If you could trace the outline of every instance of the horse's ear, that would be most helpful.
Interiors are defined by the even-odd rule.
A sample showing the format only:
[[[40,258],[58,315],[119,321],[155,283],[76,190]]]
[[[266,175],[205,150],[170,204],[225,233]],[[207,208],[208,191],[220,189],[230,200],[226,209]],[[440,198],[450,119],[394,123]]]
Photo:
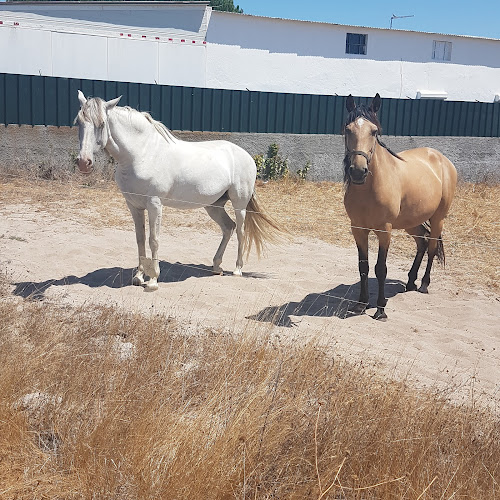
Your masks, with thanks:
[[[78,98],[81,106],[84,106],[82,105],[86,104],[87,100],[82,91],[80,90],[78,90]]]
[[[346,108],[349,113],[353,111],[356,107],[356,105],[353,97],[350,93],[346,101]]]
[[[115,107],[118,103],[120,100],[122,96],[120,96],[116,98],[106,102],[105,105],[106,111],[108,111]]]
[[[380,108],[381,104],[381,98],[378,92],[373,99],[371,104],[370,109],[376,114]]]

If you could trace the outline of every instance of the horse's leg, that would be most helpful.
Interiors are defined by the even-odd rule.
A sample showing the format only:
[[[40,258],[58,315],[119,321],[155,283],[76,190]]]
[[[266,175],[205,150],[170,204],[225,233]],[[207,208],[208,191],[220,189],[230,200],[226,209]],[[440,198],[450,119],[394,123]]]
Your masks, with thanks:
[[[217,251],[213,259],[213,273],[223,275],[223,270],[221,266],[223,255],[231,236],[233,233],[236,225],[226,212],[224,208],[228,198],[222,198],[209,206],[205,207],[208,214],[221,228],[223,236]]]
[[[428,246],[428,242],[426,238],[428,234],[424,226],[419,224],[419,226],[412,228],[406,230],[408,234],[412,235],[416,243],[417,248],[417,252],[414,261],[410,270],[408,274],[408,281],[406,287],[406,291],[414,291],[418,289],[415,283],[420,266],[424,255],[426,251]]]
[[[369,302],[368,281],[369,266],[368,259],[368,239],[369,231],[364,229],[352,228],[352,232],[358,249],[358,266],[360,277],[360,293],[358,301],[351,309],[354,313],[360,313],[364,312]]]
[[[391,230],[392,228],[390,224],[386,224],[384,230],[377,231],[377,235],[379,242],[379,246],[377,262],[375,268],[375,272],[378,283],[378,289],[377,310],[373,317],[378,320],[383,320],[387,318],[387,315],[384,310],[387,303],[387,300],[385,296],[385,284],[387,273],[387,268],[386,261],[391,238]]]
[[[430,219],[431,225],[431,229],[428,246],[428,259],[426,269],[424,275],[422,278],[421,287],[417,290],[422,293],[428,293],[428,287],[430,283],[430,276],[433,260],[436,255],[438,251],[438,244],[441,237],[444,222],[443,218],[436,219],[432,218]]]
[[[156,197],[149,199],[147,207],[149,223],[149,244],[151,251],[151,264],[146,269],[146,273],[150,276],[150,280],[144,284],[146,291],[154,291],[158,289],[158,278],[160,273],[158,253],[159,245],[159,237],[161,225],[162,213],[162,205],[160,199]]]
[[[237,256],[236,267],[232,275],[242,276],[243,257],[244,239],[244,223],[246,215],[246,209],[239,209],[235,207],[236,228],[238,247]]]
[[[127,202],[130,211],[134,221],[137,245],[138,249],[139,263],[137,270],[132,281],[132,285],[141,286],[144,284],[144,271],[143,262],[146,255],[145,242],[146,237],[145,234],[145,216],[144,209],[139,209]]]

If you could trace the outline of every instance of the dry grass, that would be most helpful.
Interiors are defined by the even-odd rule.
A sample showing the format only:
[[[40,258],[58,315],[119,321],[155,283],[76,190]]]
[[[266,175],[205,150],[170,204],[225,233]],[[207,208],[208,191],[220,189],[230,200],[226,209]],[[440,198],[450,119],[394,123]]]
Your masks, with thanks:
[[[326,353],[313,342],[296,348],[281,345],[261,332],[235,332],[231,335],[209,330],[187,335],[182,325],[163,317],[125,314],[99,307],[65,308],[11,297],[5,280],[0,281],[0,499],[229,499],[233,498],[348,499],[498,498],[500,494],[500,429],[497,416],[475,407],[472,386],[469,406],[456,407],[432,392],[417,392],[403,382],[387,381],[360,364],[352,365]],[[124,201],[114,185],[90,178],[83,187],[80,178],[64,181],[36,182],[8,177],[0,186],[3,205],[20,204],[90,224],[132,228]],[[266,208],[293,233],[352,247],[349,224],[342,207],[342,186],[330,183],[301,183],[290,181],[258,185],[258,192]],[[476,282],[493,285],[498,259],[498,186],[461,185],[447,227],[448,252],[454,262],[463,262],[463,270],[474,269]],[[185,213],[170,212],[166,223],[204,229],[208,217],[201,211]],[[394,252],[413,254],[412,242],[394,237]]]
[[[454,201],[444,227],[443,239],[449,266],[457,283],[465,287],[473,285],[485,286],[497,294],[500,290],[499,280],[500,240],[498,229],[500,222],[500,184],[487,184],[459,183]],[[293,234],[318,238],[324,241],[340,246],[351,247],[355,253],[354,241],[350,232],[350,223],[343,206],[343,186],[339,183],[318,183],[289,181],[269,183],[260,186],[258,192],[270,212],[279,216]],[[403,231],[393,231],[390,253],[407,258],[409,268],[415,254],[414,240]],[[371,249],[375,250],[376,236],[371,232]],[[376,258],[376,251],[372,255],[372,263]]]
[[[457,285],[465,288],[471,285],[486,287],[496,294],[500,290],[498,264],[500,257],[500,242],[498,231],[500,216],[500,185],[461,183],[458,187],[455,199],[445,224],[444,237],[448,266],[452,271]],[[110,226],[132,229],[133,225],[123,197],[113,182],[105,181],[97,176],[83,178],[78,175],[63,181],[30,180],[20,177],[0,177],[0,194],[4,205],[25,203],[58,216],[88,223],[97,227]],[[354,241],[350,232],[350,223],[343,206],[343,184],[326,182],[319,183],[305,182],[288,179],[279,182],[258,183],[257,192],[266,210],[294,235],[315,238],[337,245],[349,248],[355,253]],[[203,210],[179,211],[165,208],[164,225],[186,227],[201,230],[211,227],[214,231],[219,229],[207,216]],[[408,269],[414,256],[415,244],[403,231],[394,231],[390,254],[408,258]],[[375,250],[376,236],[371,234],[371,248]],[[373,252],[372,261],[376,258]]]
[[[500,429],[496,418],[473,407],[452,407],[433,394],[413,391],[403,383],[389,382],[359,366],[332,359],[313,344],[297,348],[283,347],[269,339],[242,332],[234,336],[211,331],[185,336],[180,325],[161,317],[118,314],[109,308],[63,309],[34,302],[16,302],[4,292],[0,304],[0,499],[228,499],[235,498],[340,499],[497,498],[500,494]],[[26,394],[40,393],[29,401]]]

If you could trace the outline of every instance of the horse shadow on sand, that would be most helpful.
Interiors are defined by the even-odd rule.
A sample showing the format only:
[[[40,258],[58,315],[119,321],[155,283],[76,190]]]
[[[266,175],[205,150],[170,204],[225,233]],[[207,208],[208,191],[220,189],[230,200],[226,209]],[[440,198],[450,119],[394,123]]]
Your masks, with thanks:
[[[353,310],[359,296],[360,283],[353,285],[341,284],[332,289],[319,293],[310,293],[299,302],[289,302],[276,306],[267,307],[247,318],[261,322],[267,322],[277,326],[292,327],[298,324],[292,320],[291,316],[314,317],[336,317],[345,319],[365,313],[365,311],[357,312]],[[386,299],[391,298],[405,291],[405,285],[402,281],[387,279],[385,287]],[[376,299],[378,292],[378,283],[376,278],[369,278],[370,303],[366,309],[375,306]]]
[[[132,279],[137,268],[129,268],[113,267],[111,268],[103,268],[90,272],[83,276],[70,275],[59,279],[51,279],[39,282],[29,281],[15,283],[15,288],[12,294],[31,300],[43,300],[45,297],[45,293],[51,286],[62,286],[80,284],[93,288],[105,287],[117,289],[132,286]],[[196,278],[206,278],[214,275],[212,272],[212,267],[201,264],[183,264],[178,262],[172,263],[164,261],[160,261],[160,274],[157,282],[170,283],[181,282],[193,277]],[[271,276],[261,273],[242,272],[244,277],[260,279],[266,279]],[[223,275],[232,274],[225,272]]]

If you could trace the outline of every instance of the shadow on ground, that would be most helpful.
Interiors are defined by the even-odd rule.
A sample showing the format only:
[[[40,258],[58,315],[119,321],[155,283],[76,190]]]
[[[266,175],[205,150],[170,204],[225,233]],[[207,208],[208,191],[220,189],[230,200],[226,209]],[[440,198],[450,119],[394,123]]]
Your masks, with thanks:
[[[65,286],[69,285],[82,284],[92,288],[102,287],[117,288],[132,286],[132,279],[135,272],[136,268],[129,268],[114,267],[98,269],[80,277],[73,275],[58,279],[51,279],[40,282],[28,281],[15,283],[14,295],[33,300],[44,300],[46,290],[52,286]],[[191,264],[171,263],[161,260],[159,282],[165,283],[180,282],[192,277],[199,278],[205,278],[213,276],[212,267],[200,264]],[[243,276],[248,278],[263,279],[269,278],[271,276],[261,273],[248,273],[244,272]]]
[[[293,327],[297,325],[290,316],[329,317],[336,317],[344,319],[364,313],[355,312],[351,309],[356,305],[359,294],[359,282],[352,285],[341,284],[334,288],[320,293],[310,293],[299,302],[289,302],[276,306],[270,306],[247,318],[255,321],[272,323],[277,326]],[[385,286],[386,298],[390,298],[405,291],[405,284],[401,281],[388,279]],[[369,278],[369,288],[371,303],[375,303],[378,292],[378,283],[376,278]]]

